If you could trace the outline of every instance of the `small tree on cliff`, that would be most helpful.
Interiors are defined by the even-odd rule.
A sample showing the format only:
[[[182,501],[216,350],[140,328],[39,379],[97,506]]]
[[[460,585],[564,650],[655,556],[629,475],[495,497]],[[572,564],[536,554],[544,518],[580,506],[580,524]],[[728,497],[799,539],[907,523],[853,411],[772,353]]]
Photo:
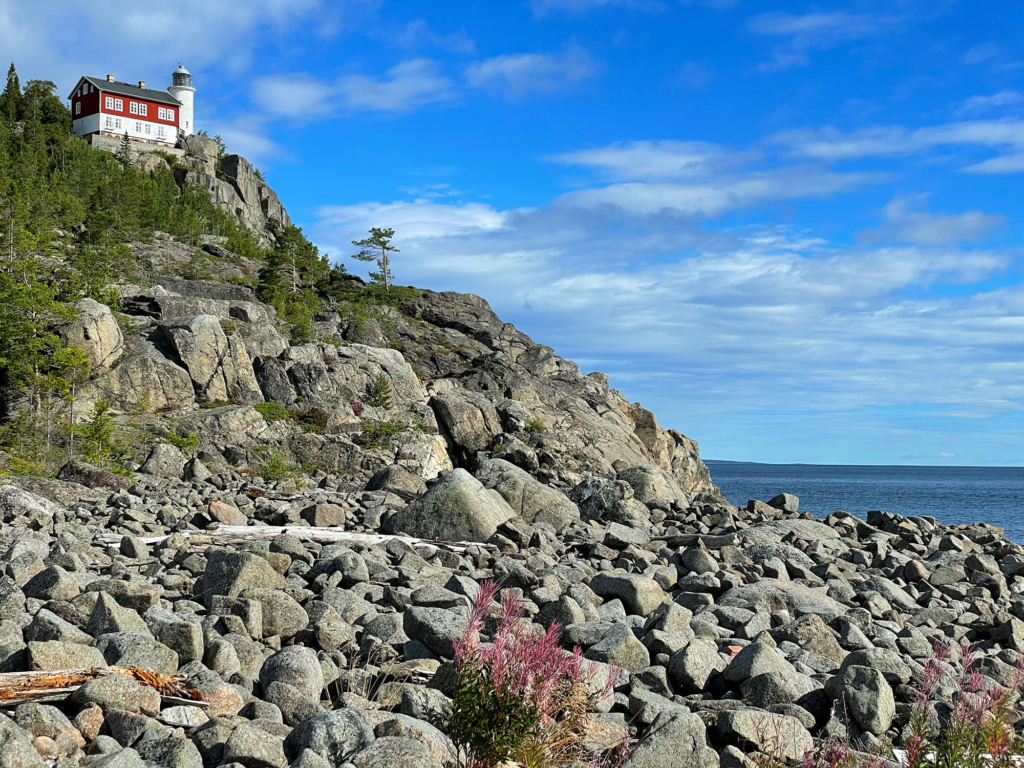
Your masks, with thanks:
[[[370,237],[357,241],[352,241],[353,245],[362,249],[359,253],[351,255],[357,260],[376,263],[379,271],[370,273],[371,281],[382,284],[386,292],[389,288],[392,277],[389,264],[389,253],[398,253],[399,249],[392,246],[391,241],[394,235],[394,228],[370,228]]]

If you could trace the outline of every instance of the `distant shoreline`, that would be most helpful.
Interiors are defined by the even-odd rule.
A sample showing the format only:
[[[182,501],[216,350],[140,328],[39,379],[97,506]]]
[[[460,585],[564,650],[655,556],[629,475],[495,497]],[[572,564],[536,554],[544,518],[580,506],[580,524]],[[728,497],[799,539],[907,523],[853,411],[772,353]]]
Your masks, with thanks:
[[[1024,469],[1024,465],[957,465],[953,464],[933,465],[907,464],[823,464],[803,462],[779,463],[744,461],[712,459],[704,458],[704,463],[710,465],[716,464],[723,465],[742,465],[776,467],[826,467],[849,468],[916,468],[939,469]]]

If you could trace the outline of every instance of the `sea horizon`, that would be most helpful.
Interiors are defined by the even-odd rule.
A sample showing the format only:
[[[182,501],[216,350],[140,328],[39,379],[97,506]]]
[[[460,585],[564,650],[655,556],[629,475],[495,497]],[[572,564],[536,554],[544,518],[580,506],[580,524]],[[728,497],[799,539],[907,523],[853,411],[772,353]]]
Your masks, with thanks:
[[[779,493],[790,493],[800,497],[800,508],[822,517],[841,509],[864,519],[868,511],[882,510],[910,517],[922,515],[933,517],[944,524],[985,523],[1002,528],[1011,540],[1024,543],[1024,467],[1010,466],[778,464],[707,459],[712,481],[731,504],[744,507],[749,499],[767,500]]]
[[[877,467],[911,467],[926,468],[991,469],[1024,469],[1024,463],[1020,464],[881,464],[844,463],[840,464],[809,462],[772,462],[701,458],[705,464],[742,464],[762,466],[798,466],[821,467],[862,467],[866,468]]]

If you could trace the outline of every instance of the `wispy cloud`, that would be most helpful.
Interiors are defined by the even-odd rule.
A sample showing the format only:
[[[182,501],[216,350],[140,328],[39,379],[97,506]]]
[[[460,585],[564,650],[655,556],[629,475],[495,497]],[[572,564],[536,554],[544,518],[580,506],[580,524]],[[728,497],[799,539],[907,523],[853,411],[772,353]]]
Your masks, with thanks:
[[[439,34],[432,30],[424,19],[415,19],[408,22],[404,30],[396,35],[389,37],[395,44],[407,48],[415,48],[424,46],[435,47],[451,53],[462,54],[470,54],[475,52],[476,48],[475,42],[469,37],[463,27],[455,32],[445,35]]]
[[[783,131],[768,139],[768,143],[785,146],[791,156],[832,162],[872,157],[891,157],[907,155],[942,146],[973,146],[999,149],[1008,155],[1017,156],[1024,147],[1024,121],[1012,118],[1000,120],[982,120],[966,121],[916,129],[894,126],[873,127],[849,133],[844,133],[832,127]],[[1003,157],[969,166],[963,170],[975,173],[998,172],[1009,172],[1015,161]]]
[[[467,68],[465,75],[468,84],[511,98],[518,98],[532,92],[554,92],[579,83],[595,75],[598,70],[597,63],[586,49],[578,45],[570,45],[562,53],[524,53],[499,55],[474,64]]]
[[[866,242],[892,241],[928,245],[941,245],[982,239],[992,230],[1005,222],[1005,217],[1000,214],[988,214],[978,210],[971,210],[956,214],[935,214],[922,210],[914,210],[914,207],[923,203],[927,196],[919,196],[915,198],[895,198],[886,205],[883,211],[884,224],[880,227],[860,233],[861,239]]]
[[[658,0],[530,0],[530,6],[535,17],[543,17],[552,13],[562,13],[568,15],[579,16],[598,8],[621,7],[632,8],[650,11],[663,10],[667,7],[665,2]]]
[[[389,68],[382,77],[358,74],[344,76],[332,82],[323,81],[303,73],[272,75],[258,79],[252,86],[251,97],[261,108],[265,114],[307,120],[334,114],[342,110],[356,112],[401,113],[413,111],[423,106],[454,99],[456,95],[454,84],[440,73],[435,63],[428,59],[412,59]]]
[[[675,179],[703,175],[726,167],[735,166],[752,159],[751,153],[741,153],[710,142],[661,140],[614,143],[600,148],[582,150],[552,156],[548,159],[559,163],[586,167],[597,170],[605,177],[620,180],[652,180]]]
[[[344,101],[345,106],[349,109],[396,113],[412,111],[425,105],[452,100],[456,95],[453,83],[447,78],[440,74],[435,63],[427,59],[414,59],[387,69],[385,77],[379,78],[363,75],[352,75],[342,78],[338,84],[338,90]]]
[[[1024,101],[1024,93],[1011,90],[1005,90],[988,96],[976,95],[965,100],[957,110],[961,113],[976,113],[1002,107],[1020,104]]]
[[[614,207],[633,215],[667,214],[699,218],[713,218],[729,212],[773,201],[825,197],[884,180],[885,175],[868,173],[838,173],[817,165],[797,164],[765,168],[758,167],[764,153],[755,149],[738,151],[708,142],[664,140],[621,143],[552,156],[548,160],[595,171],[600,178],[617,182],[604,186],[593,186],[561,195],[554,204],[582,207]]]
[[[767,13],[755,16],[748,20],[747,28],[758,35],[780,38],[784,40],[775,49],[773,59],[762,66],[769,70],[808,65],[810,52],[828,50],[846,42],[866,39],[887,32],[892,26],[892,20],[885,17],[836,11],[832,12],[813,12],[802,15],[796,15],[780,12]]]

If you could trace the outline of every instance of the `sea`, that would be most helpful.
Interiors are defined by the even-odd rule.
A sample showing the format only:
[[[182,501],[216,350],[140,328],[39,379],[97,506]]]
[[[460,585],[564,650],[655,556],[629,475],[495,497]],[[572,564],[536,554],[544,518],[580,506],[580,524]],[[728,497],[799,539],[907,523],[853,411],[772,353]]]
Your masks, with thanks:
[[[945,524],[982,522],[1004,528],[1008,539],[1024,545],[1024,467],[855,466],[850,465],[772,464],[706,460],[714,482],[731,504],[745,506],[749,499],[767,500],[781,492],[796,494],[800,499],[800,508],[821,517],[840,509],[864,519],[868,510],[883,510],[906,516],[928,515]]]

